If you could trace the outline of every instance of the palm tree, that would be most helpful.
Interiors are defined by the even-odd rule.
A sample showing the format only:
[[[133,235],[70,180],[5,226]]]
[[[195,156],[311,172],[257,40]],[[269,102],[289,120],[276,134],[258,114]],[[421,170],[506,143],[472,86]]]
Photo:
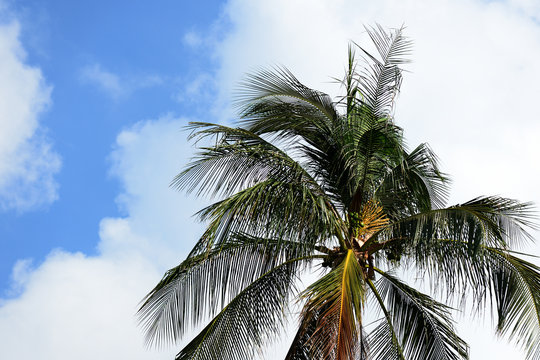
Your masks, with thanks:
[[[445,206],[449,179],[439,170],[436,156],[425,143],[408,151],[400,128],[394,122],[392,114],[402,77],[401,67],[411,48],[401,29],[387,32],[380,27],[367,29],[378,55],[372,55],[356,44],[349,47],[348,66],[342,84],[347,93],[335,102],[327,95],[304,86],[286,68],[276,68],[249,75],[241,88],[237,103],[240,116],[238,128],[206,123],[191,123],[192,138],[207,140],[196,158],[172,182],[176,188],[222,199],[197,213],[209,225],[185,261],[170,270],[144,300],[138,313],[149,343],[159,345],[181,339],[187,330],[212,317],[208,323],[176,356],[176,360],[251,359],[284,330],[286,318],[293,313],[289,304],[301,306],[298,329],[285,360],[332,359],[467,359],[469,346],[456,334],[450,307],[408,285],[398,277],[396,270],[414,271],[429,281],[432,292],[443,296],[452,304],[462,305],[466,300],[478,310],[491,309],[498,333],[507,336],[525,349],[529,359],[540,359],[540,267],[519,258],[514,250],[531,238],[526,229],[532,226],[531,204],[495,196],[479,197],[460,205]],[[318,269],[319,278],[303,289],[299,277],[309,270]],[[358,68],[354,50],[361,53],[364,67]],[[367,313],[379,319],[369,324],[364,320]]]

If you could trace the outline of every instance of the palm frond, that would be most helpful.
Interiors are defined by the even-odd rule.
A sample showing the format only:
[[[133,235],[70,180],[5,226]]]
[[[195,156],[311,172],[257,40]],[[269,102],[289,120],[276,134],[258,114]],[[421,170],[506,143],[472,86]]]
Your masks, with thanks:
[[[380,118],[391,118],[394,102],[400,88],[402,79],[401,70],[399,66],[409,62],[408,58],[411,48],[411,42],[403,36],[402,29],[398,29],[388,32],[384,30],[381,26],[377,25],[377,28],[365,28],[375,46],[378,52],[378,57],[371,54],[362,47],[357,45],[359,49],[363,52],[365,61],[368,65],[365,70],[359,73],[359,78],[358,82],[361,94],[363,98],[363,103],[370,108],[373,113]]]
[[[202,221],[208,220],[209,224],[205,233],[195,246],[192,253],[203,252],[212,247],[228,241],[230,234],[243,233],[262,237],[283,238],[300,242],[308,242],[312,244],[324,242],[331,242],[334,236],[341,231],[342,223],[337,212],[329,201],[315,192],[302,182],[284,182],[274,179],[268,179],[245,190],[239,192],[202,210],[198,213]]]
[[[331,98],[327,94],[311,89],[303,84],[287,69],[283,67],[278,67],[271,70],[262,70],[257,73],[248,75],[245,81],[241,83],[237,96],[236,104],[239,108],[243,126],[257,134],[284,131],[288,132],[293,129],[301,130],[293,120],[305,119],[307,122],[303,125],[311,125],[313,129],[321,130],[330,128],[332,123],[338,116]],[[288,111],[284,111],[289,104],[291,106]],[[280,108],[281,104],[286,108]]]
[[[146,344],[163,345],[167,342],[174,342],[182,337],[189,326],[195,326],[209,314],[211,316],[247,286],[263,274],[284,261],[311,254],[314,248],[281,239],[264,239],[241,235],[235,235],[234,240],[203,254],[189,257],[177,267],[170,269],[156,286],[145,298],[138,312],[139,319],[146,333]],[[289,269],[294,269],[290,264]]]
[[[405,358],[413,360],[455,360],[468,358],[468,348],[466,343],[456,335],[452,320],[447,306],[436,301],[430,297],[410,287],[392,275],[377,269],[378,274],[382,275],[375,285],[379,294],[386,302],[389,313],[392,319],[392,327],[398,335],[399,341],[405,353]]]
[[[272,341],[283,329],[283,315],[286,311],[291,293],[295,292],[296,269],[299,263],[311,260],[307,258],[299,258],[290,260],[272,269],[258,278],[241,292],[222,310],[211,321],[195,338],[178,353],[176,360],[252,360],[255,352]]]
[[[493,296],[496,302],[497,322],[497,332],[503,335],[507,335],[527,351],[527,359],[540,359],[540,267],[510,254],[503,250],[489,248],[485,251],[491,259],[493,271],[492,277],[493,289]]]
[[[428,251],[431,239],[449,239],[466,242],[470,252],[474,253],[482,246],[488,246],[505,248],[515,247],[532,238],[527,228],[534,228],[532,207],[531,203],[522,203],[515,200],[500,197],[492,196],[476,198],[468,202],[443,209],[436,209],[416,214],[394,222],[380,232],[377,236],[389,246],[393,243],[397,245],[401,243],[408,249],[418,248],[414,252]]]
[[[308,287],[300,296],[307,300],[303,310],[305,318],[310,314],[320,314],[317,327],[310,340],[310,346],[316,352],[323,354],[323,359],[348,360],[360,354],[362,342],[361,317],[364,301],[364,293],[363,272],[352,250],[348,250],[340,265],[323,277]]]
[[[255,235],[268,237],[309,238],[312,243],[323,237],[329,237],[339,229],[339,216],[331,200],[320,186],[303,167],[278,148],[250,131],[203,123],[192,123],[193,137],[201,138],[215,135],[220,138],[215,147],[206,148],[190,166],[175,178],[173,185],[189,190],[209,191],[213,189],[214,195],[219,194],[229,197],[200,211],[199,215],[202,221],[210,220],[207,230],[195,247],[194,252],[206,251],[217,243],[225,242],[230,233],[251,233]]]
[[[384,176],[375,193],[374,197],[380,201],[388,215],[396,219],[404,216],[427,211],[437,208],[441,208],[445,205],[448,194],[449,178],[439,170],[437,157],[428,146],[427,144],[421,144],[409,154],[405,154],[403,160]]]
[[[269,178],[279,179],[283,181],[292,181],[304,183],[322,196],[323,192],[316,181],[303,169],[301,165],[279,148],[256,134],[241,128],[232,128],[216,124],[193,122],[186,128],[192,131],[190,138],[199,141],[205,138],[214,136],[218,139],[213,147],[204,147],[185,169],[173,179],[171,185],[180,190],[185,190],[189,193],[197,189],[199,195],[208,193],[214,196],[228,196],[238,191],[252,186]]]
[[[446,286],[446,295],[450,298],[457,295],[463,297],[468,293],[472,293],[472,300],[478,312],[492,305],[494,309],[493,315],[496,319],[496,327],[499,334],[507,336],[527,351],[528,359],[537,359],[540,355],[540,307],[540,267],[517,257],[510,251],[505,249],[482,246],[476,254],[470,254],[467,243],[459,241],[444,239],[439,239],[438,246],[425,251],[416,253],[414,257],[421,271],[428,271],[433,281],[432,286],[436,291]]]

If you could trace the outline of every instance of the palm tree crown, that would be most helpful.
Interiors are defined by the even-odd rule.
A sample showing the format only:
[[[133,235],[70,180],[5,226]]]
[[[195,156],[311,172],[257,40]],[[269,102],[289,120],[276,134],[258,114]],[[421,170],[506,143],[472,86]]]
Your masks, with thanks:
[[[517,257],[513,249],[530,238],[531,204],[495,196],[479,197],[460,205],[445,206],[449,179],[438,169],[437,158],[425,143],[408,151],[400,128],[393,122],[393,107],[402,79],[401,67],[411,48],[401,29],[389,32],[379,27],[366,29],[378,53],[373,55],[356,45],[349,47],[348,66],[342,84],[347,93],[335,102],[327,94],[307,88],[283,67],[247,76],[238,97],[240,120],[236,128],[206,123],[190,123],[193,139],[214,138],[210,146],[201,147],[198,156],[172,182],[177,188],[222,198],[197,214],[209,225],[185,261],[170,270],[144,300],[138,312],[149,342],[157,345],[182,338],[188,329],[213,316],[209,323],[177,356],[176,360],[249,359],[282,332],[291,302],[302,305],[298,328],[285,360],[405,359],[422,360],[467,359],[468,345],[456,335],[449,307],[408,285],[396,276],[394,269],[414,269],[423,277],[429,277],[432,290],[459,304],[466,296],[480,310],[491,308],[498,333],[509,336],[525,349],[529,359],[540,359],[540,268]],[[321,268],[320,277],[306,288],[300,288],[299,275],[313,267]],[[362,320],[366,313],[379,314],[379,320],[369,326]],[[354,50],[361,53],[364,66],[359,69]]]

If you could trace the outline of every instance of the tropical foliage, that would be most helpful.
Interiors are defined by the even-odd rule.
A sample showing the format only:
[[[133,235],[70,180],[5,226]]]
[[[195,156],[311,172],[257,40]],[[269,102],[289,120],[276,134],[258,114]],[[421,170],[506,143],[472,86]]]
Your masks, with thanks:
[[[379,27],[366,29],[376,49],[375,56],[354,44],[349,48],[347,72],[342,82],[345,95],[334,101],[328,95],[304,86],[284,67],[248,75],[238,96],[239,120],[236,128],[206,123],[191,123],[192,139],[206,139],[197,156],[172,182],[176,188],[221,199],[197,213],[209,225],[185,261],[170,270],[144,300],[138,314],[150,344],[160,345],[182,339],[190,329],[212,319],[177,355],[176,360],[251,359],[285,330],[287,316],[298,316],[298,328],[285,360],[332,359],[403,359],[422,360],[467,359],[469,346],[456,334],[449,304],[461,304],[466,300],[480,311],[491,310],[499,334],[505,335],[523,347],[529,359],[540,359],[540,269],[512,251],[530,239],[531,205],[496,196],[481,196],[462,204],[447,206],[448,178],[438,168],[437,158],[425,143],[411,150],[406,147],[402,130],[394,123],[393,112],[410,46],[401,29],[388,31]],[[427,279],[433,294],[442,294],[450,303],[444,304],[406,284],[398,276],[401,268]],[[321,276],[303,289],[299,278],[310,269]],[[378,321],[369,325],[363,320],[366,314],[378,314]],[[300,312],[291,312],[291,303],[303,308]],[[356,60],[355,53],[361,55],[362,63]]]

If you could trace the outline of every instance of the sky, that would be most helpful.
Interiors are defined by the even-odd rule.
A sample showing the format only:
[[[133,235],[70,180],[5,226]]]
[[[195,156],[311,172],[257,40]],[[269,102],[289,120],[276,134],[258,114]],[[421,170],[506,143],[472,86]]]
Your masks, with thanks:
[[[0,321],[0,359],[172,359],[182,344],[163,349],[148,349],[143,346],[143,336],[134,316],[139,302],[167,269],[181,261],[204,229],[191,215],[210,201],[175,192],[168,184],[195,151],[182,128],[189,121],[232,123],[236,117],[230,105],[231,96],[246,72],[274,65],[285,65],[305,84],[336,96],[340,91],[331,79],[343,75],[348,42],[368,43],[364,25],[380,24],[386,28],[405,27],[405,34],[414,41],[413,62],[407,67],[395,117],[411,147],[427,141],[439,156],[444,170],[453,176],[450,204],[461,203],[480,195],[500,195],[540,204],[539,123],[538,107],[540,72],[540,4],[534,0],[371,1],[357,0],[309,1],[286,0],[258,1],[241,0],[184,2],[164,0],[157,3],[148,1],[81,2],[56,0],[0,0]],[[489,318],[470,320],[466,314],[458,317],[458,330],[471,346],[471,359],[526,359],[522,352],[495,335]],[[278,344],[267,353],[266,359],[279,358],[285,346]],[[540,243],[521,249],[540,256]]]

